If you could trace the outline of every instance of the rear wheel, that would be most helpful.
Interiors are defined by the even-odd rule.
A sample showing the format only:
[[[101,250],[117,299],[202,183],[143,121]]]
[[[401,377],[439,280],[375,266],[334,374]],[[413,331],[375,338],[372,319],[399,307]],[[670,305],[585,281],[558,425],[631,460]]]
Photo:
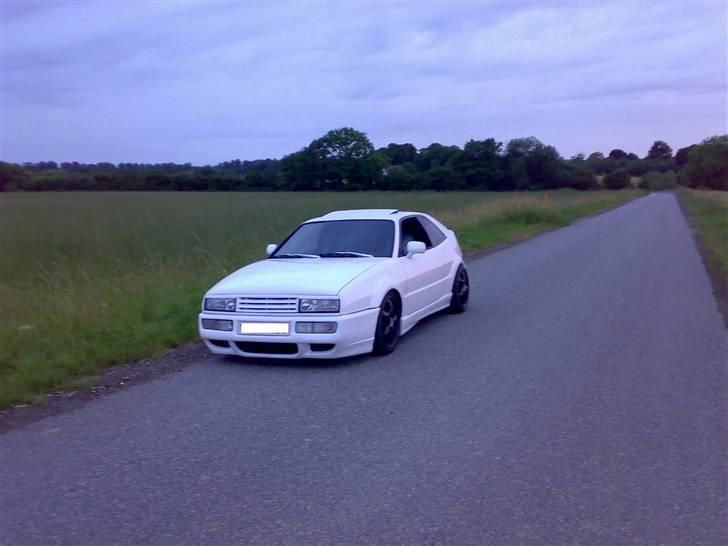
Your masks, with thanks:
[[[385,355],[391,353],[395,348],[399,339],[401,322],[401,305],[395,292],[389,292],[382,301],[376,327],[373,349],[374,354]]]
[[[449,308],[450,312],[455,313],[461,313],[465,311],[468,302],[470,289],[469,288],[469,280],[467,272],[464,266],[461,264],[457,271],[453,282],[451,302]]]

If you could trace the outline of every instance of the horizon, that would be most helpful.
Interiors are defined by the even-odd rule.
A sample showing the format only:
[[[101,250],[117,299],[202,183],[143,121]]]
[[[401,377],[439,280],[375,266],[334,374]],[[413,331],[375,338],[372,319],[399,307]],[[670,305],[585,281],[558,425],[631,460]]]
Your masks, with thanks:
[[[60,169],[62,163],[77,163],[81,165],[92,165],[106,163],[110,163],[118,167],[120,164],[157,165],[169,164],[182,165],[190,164],[192,168],[200,168],[208,166],[215,167],[227,162],[236,161],[244,162],[267,161],[279,161],[285,156],[300,150],[303,146],[279,157],[237,158],[229,158],[213,163],[196,163],[188,161],[182,161],[178,162],[172,161],[139,162],[131,161],[108,162],[104,161],[90,162],[83,162],[75,160],[67,160],[59,161],[52,158],[33,161],[19,162],[9,162],[20,166],[48,162],[55,162]],[[602,153],[606,159],[612,150],[618,149],[628,153],[634,153],[638,156],[637,160],[647,160],[647,150],[643,154],[620,148],[615,148],[611,150],[603,151],[599,150],[582,152],[585,160],[593,153]],[[447,147],[454,146],[462,150],[464,145],[434,142],[429,145],[440,144]],[[499,155],[506,156],[507,152],[505,148],[508,141],[504,142],[494,139],[504,146]],[[575,156],[566,156],[557,149],[563,160],[572,160]],[[686,147],[700,144],[703,140],[717,135],[711,135],[699,141],[685,146]],[[373,143],[375,151],[385,149],[387,145],[379,146]],[[430,145],[416,148],[418,155]],[[672,146],[666,142],[672,150],[673,155],[680,149]],[[412,142],[399,142],[387,144],[408,144]],[[545,145],[550,146],[548,142],[540,141]],[[485,136],[481,140],[494,137]],[[648,145],[648,150],[654,143]],[[519,138],[530,138],[528,137],[515,137]]]
[[[619,149],[644,157],[654,141],[663,140],[675,150],[728,131],[728,85],[724,59],[728,25],[724,2],[595,3],[474,3],[410,5],[397,3],[315,4],[306,3],[178,4],[155,2],[142,5],[2,2],[2,84],[0,160],[16,163],[45,161],[91,163],[191,163],[199,167],[234,160],[278,159],[302,148],[331,129],[348,125],[366,133],[377,149],[392,143],[412,143],[419,149],[436,142],[461,147],[470,139],[494,138],[500,142],[532,135],[567,157]]]

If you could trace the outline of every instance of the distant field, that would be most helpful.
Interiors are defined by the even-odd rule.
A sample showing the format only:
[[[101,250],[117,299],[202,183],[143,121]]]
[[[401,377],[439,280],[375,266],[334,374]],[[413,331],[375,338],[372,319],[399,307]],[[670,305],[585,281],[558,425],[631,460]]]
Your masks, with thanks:
[[[264,244],[278,241],[301,221],[334,209],[389,207],[433,212],[458,233],[465,250],[474,250],[511,241],[640,196],[638,191],[580,193],[566,190],[543,193],[139,193],[0,193],[0,406],[39,399],[37,395],[49,388],[83,385],[85,377],[106,366],[153,354],[196,337],[196,317],[203,292],[221,277],[247,263],[264,257]]]

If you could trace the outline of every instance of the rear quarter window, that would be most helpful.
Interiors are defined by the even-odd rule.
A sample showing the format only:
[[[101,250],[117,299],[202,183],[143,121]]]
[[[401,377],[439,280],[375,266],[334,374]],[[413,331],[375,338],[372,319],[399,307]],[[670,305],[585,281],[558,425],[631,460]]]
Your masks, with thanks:
[[[427,233],[429,237],[433,247],[438,245],[442,243],[446,238],[446,237],[442,232],[436,225],[426,218],[419,216],[418,219],[424,228]]]

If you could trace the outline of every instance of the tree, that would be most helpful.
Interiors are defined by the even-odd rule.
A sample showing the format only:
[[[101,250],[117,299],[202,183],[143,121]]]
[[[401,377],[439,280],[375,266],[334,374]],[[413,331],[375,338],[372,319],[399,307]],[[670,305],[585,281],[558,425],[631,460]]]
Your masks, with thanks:
[[[445,191],[454,187],[454,177],[453,170],[447,166],[436,166],[425,173],[424,178],[424,188],[439,191]]]
[[[365,133],[356,130],[348,127],[331,130],[321,137],[313,141],[309,146],[309,148],[319,154],[321,158],[329,160],[342,159],[362,159],[374,152],[374,148]]]
[[[691,186],[695,187],[704,186],[711,189],[722,190],[728,190],[728,134],[707,138],[689,152],[688,161],[685,168]]]
[[[682,148],[678,149],[675,155],[675,163],[678,168],[682,168],[687,164],[689,156],[689,152],[698,145],[692,145]]]
[[[647,159],[672,159],[672,149],[668,144],[663,141],[657,141],[654,142],[647,154]]]
[[[20,189],[22,187],[25,175],[23,168],[18,165],[0,161],[0,192]]]
[[[475,188],[495,190],[501,189],[503,181],[503,174],[501,153],[503,144],[491,138],[481,141],[471,140],[467,142],[462,151],[453,158],[453,165],[458,178],[466,188]]]
[[[507,155],[504,159],[504,170],[503,189],[511,191],[522,190],[528,190],[530,182],[526,166],[525,157],[514,155]]]
[[[586,161],[586,165],[593,173],[598,174],[603,174],[608,171],[613,170],[613,165],[612,167],[613,160],[607,158],[600,152],[593,152],[587,157]]]
[[[290,188],[295,191],[309,191],[322,189],[322,185],[325,178],[325,167],[324,162],[317,157],[314,151],[307,147],[284,157],[281,161],[281,166],[283,174]]]
[[[612,149],[608,155],[609,159],[615,159],[617,160],[627,158],[628,154],[624,151],[620,149]]]
[[[275,191],[281,189],[282,183],[282,178],[278,170],[273,168],[269,168],[262,170],[256,170],[248,172],[244,175],[244,185],[252,189],[259,190],[271,190]]]
[[[412,163],[403,163],[405,164],[391,166],[386,170],[386,174],[382,179],[379,189],[398,191],[409,191],[417,188],[419,184],[418,174]]]
[[[506,149],[505,172],[506,171],[504,187],[508,189],[551,189],[559,186],[559,174],[563,161],[557,150],[552,146],[545,145],[534,137],[514,139],[508,142]]]
[[[562,162],[562,158],[556,149],[552,146],[545,145],[534,137],[513,139],[509,141],[506,148],[511,169],[521,160],[523,161],[531,189],[551,189],[559,186],[558,175]],[[509,186],[514,185],[510,180]]]
[[[506,152],[508,156],[517,157],[526,157],[535,153],[540,148],[544,146],[536,137],[526,137],[524,138],[517,138],[509,141],[506,147]]]
[[[332,189],[364,189],[372,186],[378,174],[375,169],[380,166],[381,161],[368,162],[367,159],[373,154],[374,149],[366,134],[351,128],[346,127],[329,131],[322,137],[313,141],[307,148],[313,155],[323,176],[323,185]]]
[[[455,157],[462,151],[456,146],[447,146],[437,143],[433,143],[427,147],[419,150],[415,163],[416,167],[421,171],[427,171],[439,167],[444,167]]]
[[[532,187],[539,189],[555,189],[560,186],[559,175],[562,165],[562,159],[555,147],[548,145],[544,145],[536,150],[531,156],[526,158],[526,166]]]
[[[380,187],[382,182],[385,170],[389,162],[389,159],[384,153],[375,152],[367,157],[362,163],[363,185],[358,189],[376,189]]]
[[[381,154],[374,154],[374,148],[365,133],[346,127],[329,131],[323,136],[313,141],[305,148],[283,158],[281,162],[282,170],[286,180],[293,190],[346,189],[367,189],[372,187],[381,176],[381,171],[387,162],[387,158]]]
[[[580,164],[580,162],[572,163],[562,162],[557,174],[559,187],[565,187],[582,191],[598,188],[597,179],[593,173],[588,169]]]
[[[604,186],[609,189],[623,189],[631,185],[631,179],[630,175],[626,169],[618,169],[606,175],[603,180]]]
[[[388,157],[390,165],[401,165],[405,163],[414,163],[417,156],[417,149],[414,145],[409,143],[403,144],[390,143],[386,148],[379,149],[378,151],[384,154]]]

